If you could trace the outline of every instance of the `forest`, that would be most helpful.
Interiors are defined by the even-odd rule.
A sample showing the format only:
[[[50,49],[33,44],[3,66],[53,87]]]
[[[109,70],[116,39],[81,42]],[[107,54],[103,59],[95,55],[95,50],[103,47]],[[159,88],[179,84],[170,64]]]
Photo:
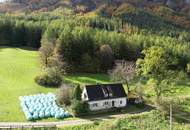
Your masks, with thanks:
[[[42,60],[58,55],[62,57],[65,62],[69,64],[69,70],[85,72],[107,72],[110,66],[105,64],[113,63],[114,59],[134,61],[143,56],[141,53],[142,50],[152,46],[160,46],[166,49],[170,54],[172,59],[176,59],[175,67],[173,68],[185,71],[190,58],[188,51],[190,49],[189,40],[189,31],[174,25],[163,22],[159,22],[158,26],[158,20],[145,15],[141,16],[142,14],[135,13],[137,18],[141,18],[135,20],[133,15],[128,17],[134,18],[130,21],[125,21],[125,17],[121,18],[117,17],[109,19],[100,16],[87,18],[86,17],[58,16],[54,16],[49,13],[45,14],[23,16],[1,15],[0,24],[0,34],[1,45],[12,46],[25,46],[37,48],[48,46],[52,46],[52,52],[47,56],[42,58]],[[141,24],[147,17],[149,18],[149,23],[145,22],[145,24]],[[143,29],[140,27],[146,26],[146,24],[152,29]],[[104,53],[110,53],[108,59]],[[141,19],[142,16],[145,19]],[[105,61],[107,59],[111,61]]]
[[[0,76],[0,81],[3,81],[2,86],[10,82],[6,79],[11,79],[11,85],[16,82],[15,89],[19,88],[20,92],[13,94],[15,100],[22,94],[34,94],[37,92],[51,92],[56,93],[58,105],[73,110],[76,116],[80,116],[87,113],[86,104],[81,101],[81,96],[82,90],[85,84],[89,84],[117,82],[123,83],[126,93],[130,95],[133,91],[144,98],[143,106],[133,106],[126,110],[135,109],[142,110],[144,106],[152,105],[154,110],[147,114],[151,118],[146,118],[143,123],[144,115],[131,116],[126,118],[108,122],[95,123],[91,125],[86,125],[79,127],[71,127],[74,129],[92,129],[90,128],[102,129],[106,123],[114,124],[107,129],[120,129],[124,128],[135,129],[141,129],[135,121],[142,123],[142,129],[151,128],[145,124],[153,119],[160,123],[153,123],[154,129],[159,128],[167,129],[169,127],[168,123],[169,107],[172,103],[174,109],[176,130],[180,127],[189,122],[189,118],[184,116],[184,114],[189,115],[189,102],[190,54],[190,18],[186,13],[175,11],[178,10],[162,4],[141,4],[137,5],[137,1],[122,2],[109,1],[101,6],[98,6],[98,2],[93,4],[94,10],[89,7],[88,2],[75,3],[73,10],[67,9],[63,7],[49,11],[41,9],[35,12],[12,12],[0,13],[0,58],[2,66],[0,73],[4,74],[8,73],[6,78]],[[10,115],[6,118],[0,116],[0,120],[6,121],[13,118],[14,121],[19,119],[20,113],[19,109],[15,108],[17,116]],[[5,107],[3,111],[9,113],[9,106],[6,106],[6,101],[2,100]],[[10,90],[5,87],[1,87],[5,93]],[[14,71],[19,71],[18,75],[15,75]],[[161,119],[155,119],[154,114]],[[131,125],[125,123],[132,121]],[[24,121],[23,117],[19,120]],[[23,80],[19,81],[18,77]],[[22,64],[24,66],[22,71]],[[4,66],[7,70],[3,69]],[[167,116],[162,115],[163,113]]]

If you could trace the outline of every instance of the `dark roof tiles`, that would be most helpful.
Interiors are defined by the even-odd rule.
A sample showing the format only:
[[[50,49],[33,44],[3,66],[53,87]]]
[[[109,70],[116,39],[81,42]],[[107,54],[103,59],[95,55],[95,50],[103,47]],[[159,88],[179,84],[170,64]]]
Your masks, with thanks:
[[[89,85],[85,86],[87,91],[87,96],[88,94],[89,101],[93,101],[100,100],[109,99],[118,98],[125,97],[127,96],[123,87],[122,84],[99,84],[97,85]]]

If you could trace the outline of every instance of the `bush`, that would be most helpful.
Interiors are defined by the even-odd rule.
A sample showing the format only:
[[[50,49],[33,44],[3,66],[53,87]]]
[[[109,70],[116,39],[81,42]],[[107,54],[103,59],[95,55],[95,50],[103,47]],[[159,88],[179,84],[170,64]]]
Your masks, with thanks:
[[[54,67],[50,68],[46,68],[45,71],[43,71],[40,75],[36,76],[35,80],[37,84],[38,83],[40,85],[44,86],[57,87],[61,85],[62,81],[62,77],[58,69]]]
[[[63,105],[63,104],[67,106],[71,104],[71,100],[72,86],[71,85],[63,84],[62,84],[60,88],[59,90],[58,88],[57,95],[57,102],[62,105]]]
[[[89,107],[87,103],[88,102],[85,102],[74,99],[74,100],[71,101],[71,105],[72,103],[71,108],[72,110],[74,115],[76,116],[80,116],[85,115],[89,112]]]
[[[81,89],[79,84],[77,84],[74,89],[72,94],[72,98],[73,100],[77,100],[81,101],[82,90]]]
[[[59,71],[61,74],[65,74],[67,70],[68,67],[66,62],[64,61],[62,57],[58,55],[53,55],[55,56],[48,57],[47,62],[47,64],[48,62],[47,67],[51,68],[52,67],[57,67],[55,68],[59,69]]]

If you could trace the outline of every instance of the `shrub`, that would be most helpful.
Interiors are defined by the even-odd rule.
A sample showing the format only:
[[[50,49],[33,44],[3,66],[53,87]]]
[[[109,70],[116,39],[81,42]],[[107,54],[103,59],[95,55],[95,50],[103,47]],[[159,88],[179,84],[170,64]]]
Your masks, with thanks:
[[[59,90],[58,88],[57,95],[57,102],[62,105],[63,105],[63,104],[67,106],[71,104],[71,100],[72,86],[71,85],[63,84],[62,84],[60,88]]]
[[[72,96],[72,99],[75,100],[79,100],[80,102],[81,98],[82,91],[79,84],[77,84],[74,89]]]
[[[66,62],[64,61],[62,57],[58,55],[55,55],[50,57],[46,60],[48,61],[47,64],[48,62],[47,67],[51,68],[52,67],[56,67],[58,70],[59,68],[59,70],[61,74],[65,74],[67,70],[67,66],[68,67]]]
[[[71,101],[71,105],[72,103],[71,108],[72,110],[74,115],[76,116],[80,116],[85,115],[88,113],[89,109],[89,107],[87,103],[85,102],[74,99],[74,100]]]
[[[53,68],[46,68],[40,75],[36,76],[35,80],[37,84],[38,83],[39,85],[46,86],[57,87],[61,84],[62,80],[62,77],[59,71],[56,67],[51,67]]]
[[[81,101],[81,97],[82,91],[79,84],[77,84],[74,89],[73,91],[71,104],[71,108],[73,112],[74,115],[77,116],[85,115],[87,114],[89,110],[89,106],[88,106],[87,102],[85,102]]]

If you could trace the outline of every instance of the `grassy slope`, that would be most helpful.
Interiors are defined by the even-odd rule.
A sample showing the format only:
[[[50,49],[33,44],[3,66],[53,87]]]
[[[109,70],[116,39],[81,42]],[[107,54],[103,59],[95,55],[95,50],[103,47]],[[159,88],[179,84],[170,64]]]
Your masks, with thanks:
[[[53,89],[45,88],[39,86],[34,82],[34,78],[40,68],[38,61],[38,53],[35,51],[26,50],[15,48],[1,48],[0,51],[0,65],[1,63],[0,72],[0,121],[25,121],[25,119],[24,115],[20,109],[18,97],[22,95],[36,94],[37,93],[42,92],[46,93],[50,91],[54,91]]]
[[[0,50],[0,66],[1,64],[0,71],[0,121],[26,121],[25,117],[22,111],[21,111],[18,98],[20,96],[34,94],[41,92],[46,93],[51,92],[55,92],[55,89],[49,88],[44,88],[38,85],[34,82],[34,79],[38,72],[39,72],[40,66],[38,59],[38,55],[37,51],[20,49],[21,48],[11,48],[1,47]],[[66,81],[78,83],[83,84],[93,84],[98,82],[102,83],[106,83],[109,82],[109,78],[107,75],[103,74],[76,74],[74,75],[70,75],[65,77]],[[56,121],[56,119],[51,118],[53,119],[48,119],[48,121]],[[47,119],[45,120],[41,120],[43,121],[47,121]],[[70,120],[69,118],[66,120]]]

